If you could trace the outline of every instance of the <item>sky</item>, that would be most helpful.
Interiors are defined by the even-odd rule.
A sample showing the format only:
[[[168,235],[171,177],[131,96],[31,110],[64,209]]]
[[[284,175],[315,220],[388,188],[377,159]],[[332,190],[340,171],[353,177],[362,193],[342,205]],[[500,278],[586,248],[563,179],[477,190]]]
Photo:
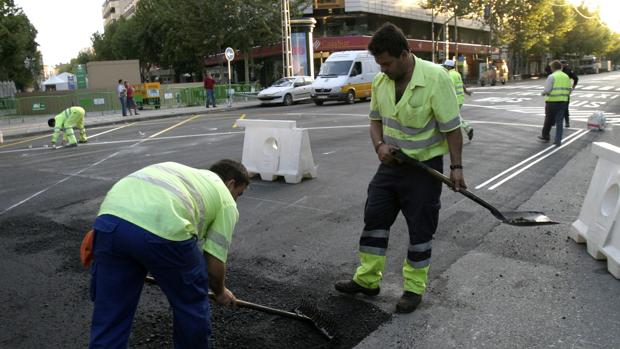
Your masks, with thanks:
[[[104,0],[14,0],[16,6],[21,8],[38,32],[36,41],[43,56],[44,65],[55,65],[61,63],[68,63],[72,58],[76,58],[80,50],[90,47],[92,34],[98,31],[103,33],[102,5]]]

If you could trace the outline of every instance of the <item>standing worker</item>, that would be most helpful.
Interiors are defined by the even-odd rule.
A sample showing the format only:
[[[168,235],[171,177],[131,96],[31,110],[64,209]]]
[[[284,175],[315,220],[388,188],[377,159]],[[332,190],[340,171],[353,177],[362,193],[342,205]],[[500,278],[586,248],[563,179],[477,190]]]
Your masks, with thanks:
[[[127,83],[129,82],[125,81],[124,82],[124,86],[126,90],[127,104],[127,108],[129,112],[130,115],[132,115],[131,109],[135,110],[134,111],[134,115],[139,115],[137,111],[137,106],[134,100],[134,92],[135,90],[133,86]]]
[[[210,101],[214,108],[216,107],[215,103],[216,103],[214,95],[214,88],[216,83],[211,74],[207,72],[204,78],[203,83],[206,94],[206,108],[209,108]]]
[[[572,87],[573,91],[575,89],[577,85],[579,80],[577,75],[573,72],[569,65],[568,61],[564,60],[561,60],[562,66],[562,72],[564,72],[572,81]],[[568,128],[570,127],[569,109],[568,105],[570,104],[570,95],[569,97],[568,104],[566,109],[565,118],[564,116],[565,123],[565,127]]]
[[[84,124],[85,110],[81,107],[77,106],[73,106],[68,108],[53,118],[48,119],[48,126],[54,128],[51,142],[52,148],[56,150],[56,143],[61,131],[64,133],[62,143],[67,144],[66,147],[76,147],[78,142],[76,139],[73,129],[74,127],[79,129],[79,143],[87,143],[88,141]]]
[[[124,84],[122,79],[118,80],[117,90],[117,94],[119,98],[119,101],[121,105],[122,116],[127,116],[127,91]]]
[[[230,160],[220,160],[208,170],[197,169],[172,162],[150,165],[118,181],[106,195],[94,224],[94,262],[92,268],[91,295],[94,305],[89,348],[126,348],[133,319],[147,272],[154,276],[173,309],[174,348],[208,348],[211,329],[208,287],[214,291],[217,304],[227,305],[236,303],[235,295],[225,287],[226,261],[234,228],[238,219],[236,201],[250,183],[246,168],[241,163]]]
[[[568,108],[568,101],[572,90],[570,78],[562,70],[562,65],[559,60],[555,60],[550,63],[552,73],[547,78],[543,91],[541,95],[545,96],[545,119],[542,131],[542,135],[537,137],[545,143],[550,141],[550,129],[554,124],[556,127],[555,138],[554,143],[557,147],[561,145],[563,130],[563,123],[566,112]]]
[[[455,183],[454,191],[466,188],[461,161],[462,137],[460,128],[461,120],[453,85],[446,70],[437,65],[418,58],[410,52],[407,40],[400,28],[387,22],[373,36],[368,47],[382,71],[373,79],[370,109],[370,136],[381,164],[369,185],[364,215],[364,227],[360,240],[359,255],[361,263],[351,280],[340,281],[335,284],[336,290],[348,294],[361,293],[372,296],[380,293],[380,284],[385,263],[390,228],[401,210],[406,219],[409,233],[408,253],[403,265],[404,293],[396,305],[396,312],[407,313],[414,311],[420,303],[427,284],[431,253],[431,241],[438,224],[442,183],[424,170],[409,164],[396,162],[393,154],[398,151],[422,162],[438,171],[443,172],[443,155],[449,152],[451,163],[450,179]]]
[[[461,76],[455,69],[455,60],[446,60],[442,65],[447,69],[455,89],[459,111],[460,111],[464,103],[464,94],[471,95],[472,93],[467,90],[462,80]],[[461,115],[461,126],[466,133],[469,140],[472,140],[474,131],[470,124],[464,120]]]

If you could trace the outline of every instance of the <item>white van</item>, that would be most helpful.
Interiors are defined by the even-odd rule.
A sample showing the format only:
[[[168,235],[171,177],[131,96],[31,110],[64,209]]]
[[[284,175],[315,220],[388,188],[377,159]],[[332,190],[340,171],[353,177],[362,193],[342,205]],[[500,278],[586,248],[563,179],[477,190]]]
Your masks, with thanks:
[[[315,104],[321,105],[326,101],[332,100],[345,101],[350,104],[353,104],[357,98],[364,100],[371,96],[371,85],[374,78],[380,71],[380,67],[375,61],[373,56],[367,51],[344,51],[332,53],[322,65],[319,73],[315,80],[311,85],[312,91],[311,97]]]

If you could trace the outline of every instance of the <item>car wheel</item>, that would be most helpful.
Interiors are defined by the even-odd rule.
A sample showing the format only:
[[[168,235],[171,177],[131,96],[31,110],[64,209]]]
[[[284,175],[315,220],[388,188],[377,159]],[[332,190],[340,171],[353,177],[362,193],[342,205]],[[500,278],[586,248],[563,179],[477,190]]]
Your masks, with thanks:
[[[284,105],[289,106],[293,104],[293,100],[292,95],[288,94],[287,93],[284,97],[283,102]]]
[[[349,90],[346,96],[346,103],[349,104],[354,104],[355,102],[355,94],[353,90]]]
[[[324,102],[319,100],[314,100],[314,103],[318,106],[322,106]]]

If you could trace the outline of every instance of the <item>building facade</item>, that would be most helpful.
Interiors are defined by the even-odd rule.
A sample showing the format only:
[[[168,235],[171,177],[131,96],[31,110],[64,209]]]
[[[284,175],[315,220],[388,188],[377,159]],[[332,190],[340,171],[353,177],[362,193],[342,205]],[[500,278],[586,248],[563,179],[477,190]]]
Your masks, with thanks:
[[[417,0],[314,0],[313,6],[303,10],[303,16],[316,19],[316,25],[313,31],[314,71],[318,72],[323,61],[333,52],[349,50],[365,50],[374,32],[386,22],[391,22],[403,29],[412,50],[419,57],[430,61],[441,62],[447,57],[458,61],[458,68],[468,82],[477,82],[493,57],[500,52],[496,49],[491,50],[489,27],[480,22],[471,19],[459,18],[454,19],[451,13],[438,14],[420,7]],[[268,84],[282,76],[282,47],[279,43],[266,47],[257,47],[253,49],[251,55],[254,65],[261,68],[251,74],[264,85]],[[225,63],[223,55],[219,54],[205,58],[206,69]],[[238,66],[243,64],[242,60],[243,54],[239,54],[235,60],[238,76],[243,76]]]
[[[127,18],[131,17],[135,12],[137,5],[140,0],[105,0],[102,6],[102,15],[104,22],[104,27],[122,17]]]

